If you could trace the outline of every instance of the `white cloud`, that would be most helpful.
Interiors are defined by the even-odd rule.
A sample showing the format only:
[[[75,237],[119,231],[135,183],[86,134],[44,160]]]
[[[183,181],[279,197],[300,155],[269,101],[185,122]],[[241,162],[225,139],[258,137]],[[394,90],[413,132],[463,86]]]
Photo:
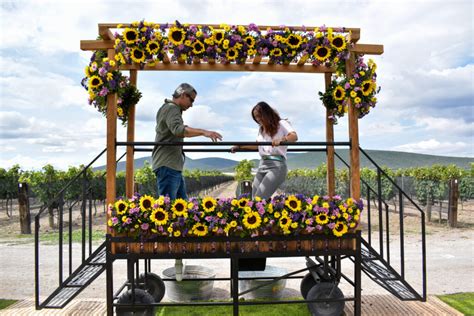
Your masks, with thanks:
[[[444,155],[461,156],[460,153],[467,153],[465,154],[471,156],[474,154],[472,144],[468,144],[463,142],[457,142],[453,143],[449,142],[441,142],[435,139],[430,139],[428,140],[422,141],[414,143],[409,143],[402,145],[396,146],[392,149],[395,150],[428,154],[433,154],[433,152]]]

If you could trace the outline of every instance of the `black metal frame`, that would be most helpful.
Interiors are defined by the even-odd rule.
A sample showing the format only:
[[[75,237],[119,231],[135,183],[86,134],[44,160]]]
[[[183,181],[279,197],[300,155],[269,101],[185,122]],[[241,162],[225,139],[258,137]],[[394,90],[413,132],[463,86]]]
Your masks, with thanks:
[[[107,234],[106,245],[107,295],[107,315],[113,315],[114,307],[177,306],[233,306],[233,315],[239,315],[239,306],[246,305],[281,304],[339,301],[354,301],[354,315],[361,315],[361,242],[360,231],[353,233],[349,233],[341,237],[337,237],[320,234],[312,235],[288,236],[265,236],[240,238],[236,237],[203,237],[199,238],[187,237],[178,238],[160,237],[151,238],[140,243],[159,243],[163,244],[184,243],[224,242],[229,245],[225,252],[195,253],[120,253],[112,254],[112,245],[116,242],[126,243],[138,242],[131,237],[113,237]],[[343,276],[354,288],[354,297],[338,299],[288,300],[239,301],[240,296],[259,287],[238,293],[238,280],[265,279],[261,277],[253,278],[238,278],[238,259],[252,257],[300,257],[304,256],[324,256],[324,264],[334,266],[339,280]],[[145,260],[145,273],[149,271],[150,264],[146,260],[159,259],[175,259],[178,258],[215,258],[231,260],[230,278],[198,279],[192,279],[196,281],[211,280],[222,280],[231,282],[231,302],[200,302],[140,304],[134,303],[134,290],[137,286],[136,281],[139,275],[139,260]],[[303,240],[313,240],[313,249],[315,240],[324,240],[326,249],[314,249],[310,251],[299,249],[291,251],[271,251],[267,252],[255,251],[248,252],[232,250],[230,243],[237,243],[261,241],[273,242],[300,241]],[[127,271],[128,281],[124,284],[114,293],[113,276],[113,266],[114,260],[127,259]],[[352,281],[345,276],[341,275],[340,262],[341,257],[347,258],[352,256],[354,263],[354,280]],[[340,242],[344,240],[350,240],[355,242],[355,247],[351,249],[329,249],[329,240],[336,240]],[[120,304],[115,302],[125,288],[132,290],[132,304]],[[309,267],[286,274],[278,278],[269,278],[274,282],[283,278],[302,278],[294,275],[309,270]],[[164,281],[171,281],[171,279],[164,279]],[[329,261],[329,257],[333,258]]]

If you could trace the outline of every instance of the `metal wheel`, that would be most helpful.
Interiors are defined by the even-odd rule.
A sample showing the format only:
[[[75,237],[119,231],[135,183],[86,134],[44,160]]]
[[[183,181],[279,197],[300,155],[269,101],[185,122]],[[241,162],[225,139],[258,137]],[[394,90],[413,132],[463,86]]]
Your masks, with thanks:
[[[321,282],[313,286],[308,293],[306,298],[307,300],[322,299],[340,299],[344,298],[342,291],[338,288],[336,284],[332,283],[325,282]],[[310,311],[312,316],[339,316],[343,313],[345,302],[343,301],[335,301],[331,302],[318,302],[308,303],[308,307]]]
[[[143,272],[136,281],[141,285],[138,285],[138,288],[145,290],[150,294],[151,294],[153,298],[156,303],[160,302],[163,298],[165,294],[165,285],[162,279],[157,274],[153,273],[147,273],[145,279],[145,275]]]
[[[302,280],[300,286],[300,291],[304,299],[305,298],[306,299],[308,293],[313,286],[317,284],[316,280],[314,278],[311,273],[307,273]]]
[[[145,316],[155,316],[155,308],[152,306],[139,306],[131,307],[117,306],[116,309],[116,314],[119,316],[138,316],[136,315]],[[146,291],[138,288],[135,291],[135,304],[151,304],[155,302],[152,295]],[[117,303],[126,304],[131,304],[133,296],[132,295],[132,291],[128,290],[119,297]]]

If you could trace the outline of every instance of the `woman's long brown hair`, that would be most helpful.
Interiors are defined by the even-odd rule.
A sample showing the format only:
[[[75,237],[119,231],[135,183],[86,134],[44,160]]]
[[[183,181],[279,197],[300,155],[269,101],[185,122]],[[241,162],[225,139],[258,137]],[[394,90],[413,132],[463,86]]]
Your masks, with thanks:
[[[261,128],[262,131],[271,137],[272,137],[278,132],[279,122],[281,119],[278,113],[271,107],[265,102],[258,102],[254,107],[251,112],[252,117],[257,124],[259,124],[256,119],[254,115],[254,111],[256,111],[260,114],[262,123]]]

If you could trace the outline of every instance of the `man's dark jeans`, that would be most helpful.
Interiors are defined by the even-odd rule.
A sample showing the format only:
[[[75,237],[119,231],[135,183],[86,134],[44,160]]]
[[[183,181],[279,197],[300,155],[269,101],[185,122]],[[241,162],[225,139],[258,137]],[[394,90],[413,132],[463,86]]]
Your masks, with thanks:
[[[168,195],[172,201],[173,200],[180,198],[187,200],[186,188],[182,172],[163,166],[155,170],[157,181],[158,195]]]

